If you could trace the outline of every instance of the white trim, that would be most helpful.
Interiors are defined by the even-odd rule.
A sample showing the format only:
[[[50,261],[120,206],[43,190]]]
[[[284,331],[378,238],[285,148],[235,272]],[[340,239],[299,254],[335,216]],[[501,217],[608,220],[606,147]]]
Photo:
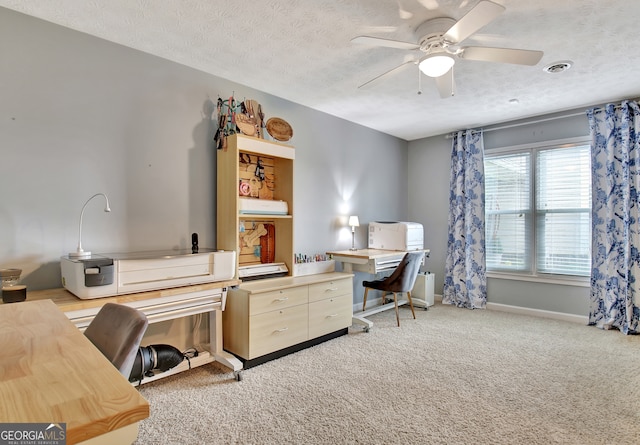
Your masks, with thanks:
[[[495,303],[494,303],[487,302],[486,309],[512,313],[560,320],[587,325],[588,323],[588,317],[579,315],[536,309]]]
[[[588,325],[588,316],[584,316],[573,314],[564,313],[509,305],[487,302],[486,309],[489,310],[505,312],[523,315],[560,320],[584,325]],[[353,305],[354,314],[362,310],[362,302]],[[435,303],[442,304],[442,294],[435,294],[434,299]],[[381,298],[371,300],[372,303],[377,304],[381,304]]]
[[[590,287],[590,277],[563,276],[555,275],[553,276],[529,275],[491,271],[492,272],[487,272],[487,278],[492,279],[497,279],[521,281],[533,282],[550,284],[583,287]]]
[[[538,192],[536,178],[539,172],[536,166],[540,153],[551,149],[583,147],[587,149],[591,145],[590,135],[530,143],[512,146],[498,147],[485,150],[485,160],[494,157],[513,154],[518,155],[527,155],[529,166],[529,176],[530,186],[529,207],[520,211],[525,215],[525,226],[528,237],[527,246],[524,253],[528,252],[527,256],[530,262],[531,271],[513,271],[522,281],[534,281],[565,285],[584,286],[589,286],[589,282],[585,282],[584,278],[576,276],[566,276],[558,274],[537,274],[537,256],[539,228],[537,221],[540,215],[546,213],[536,208],[536,204]],[[487,270],[487,275],[493,274],[496,279],[499,273],[504,275],[499,278],[514,279],[507,276],[510,272],[503,269]],[[584,207],[580,212],[590,216],[590,209]]]

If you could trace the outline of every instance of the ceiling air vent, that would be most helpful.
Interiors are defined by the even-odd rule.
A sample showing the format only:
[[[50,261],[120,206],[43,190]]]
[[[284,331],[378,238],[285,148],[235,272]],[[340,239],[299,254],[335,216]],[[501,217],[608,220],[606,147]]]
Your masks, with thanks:
[[[554,74],[563,72],[571,68],[573,62],[569,61],[558,61],[560,62],[555,62],[544,67],[543,70],[548,73]]]

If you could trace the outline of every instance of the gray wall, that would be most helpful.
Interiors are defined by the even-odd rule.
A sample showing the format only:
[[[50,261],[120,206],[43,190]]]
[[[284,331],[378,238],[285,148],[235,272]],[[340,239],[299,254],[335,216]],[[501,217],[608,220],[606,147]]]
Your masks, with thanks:
[[[438,136],[409,143],[409,220],[420,222],[425,226],[425,246],[431,248],[431,255],[427,263],[427,269],[436,274],[436,293],[441,294],[443,290],[444,272],[447,243],[447,224],[449,188],[449,172],[452,141],[442,136]],[[561,285],[528,281],[489,278],[487,302],[576,315],[588,315],[589,287]],[[485,151],[496,148],[589,135],[588,121],[582,109],[510,123],[509,125],[537,121],[541,122],[490,131],[486,131],[484,139]],[[563,115],[567,116],[580,113],[576,116],[559,119],[554,118]]]
[[[216,152],[212,140],[216,118],[213,105],[218,96],[255,99],[262,104],[267,118],[278,116],[288,121],[295,131],[291,144],[296,147],[295,179],[295,251],[310,254],[351,247],[350,229],[345,226],[348,214],[357,214],[363,226],[357,232],[357,245],[366,245],[366,222],[379,219],[407,219],[408,203],[406,178],[408,173],[407,142],[392,137],[197,70],[24,15],[0,7],[0,263],[0,267],[22,267],[24,284],[33,290],[60,286],[59,257],[76,249],[80,211],[85,201],[96,192],[107,193],[113,212],[103,213],[103,201],[93,200],[85,210],[82,241],[84,249],[102,253],[143,250],[188,248],[192,231],[199,233],[201,246],[215,247],[216,189]],[[381,176],[390,178],[381,188]]]
[[[308,254],[349,248],[351,240],[345,217],[358,214],[362,225],[357,231],[356,245],[367,246],[366,223],[376,220],[409,220],[424,224],[426,246],[432,251],[424,269],[436,273],[436,293],[442,293],[446,247],[451,140],[438,136],[409,143],[200,71],[71,30],[0,8],[0,253],[0,267],[22,267],[24,283],[33,290],[60,286],[59,257],[76,249],[78,220],[82,204],[96,192],[108,194],[113,212],[104,214],[102,201],[92,201],[84,215],[83,248],[98,252],[188,248],[191,232],[199,232],[201,245],[215,248],[216,152],[212,142],[216,116],[212,106],[218,96],[254,99],[261,103],[268,117],[281,117],[290,122],[295,132],[291,142],[296,148],[295,181],[295,251]],[[584,315],[588,305],[588,288],[493,279],[489,279],[489,302]],[[583,135],[588,132],[586,118],[581,116],[485,133],[485,149]],[[361,301],[360,281],[366,276],[356,275],[355,301]]]
[[[449,207],[449,174],[451,147],[451,141],[442,136],[436,136],[409,143],[409,175],[408,190],[410,206],[409,211],[409,220],[423,224],[425,248],[430,249],[430,255],[422,269],[435,274],[435,294],[442,294],[444,279],[444,269],[447,247],[447,227]]]

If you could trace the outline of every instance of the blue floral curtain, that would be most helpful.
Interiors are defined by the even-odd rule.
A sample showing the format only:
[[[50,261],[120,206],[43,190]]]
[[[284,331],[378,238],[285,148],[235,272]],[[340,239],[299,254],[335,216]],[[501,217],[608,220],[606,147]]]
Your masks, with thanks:
[[[592,265],[589,324],[605,329],[615,328],[626,334],[639,334],[640,308],[638,304],[638,292],[640,288],[640,143],[640,109],[635,101],[625,101],[618,105],[609,104],[602,108],[587,110],[592,140]]]
[[[448,230],[448,240],[443,297],[443,303],[472,309],[486,307],[485,212],[483,132],[467,130],[458,132],[454,135],[452,144]]]

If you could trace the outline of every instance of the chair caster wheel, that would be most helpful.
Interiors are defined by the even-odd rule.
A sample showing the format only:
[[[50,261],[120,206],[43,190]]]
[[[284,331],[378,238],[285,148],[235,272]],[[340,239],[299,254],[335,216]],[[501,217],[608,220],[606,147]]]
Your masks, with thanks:
[[[242,381],[243,376],[242,371],[234,371],[234,377],[236,381]]]

